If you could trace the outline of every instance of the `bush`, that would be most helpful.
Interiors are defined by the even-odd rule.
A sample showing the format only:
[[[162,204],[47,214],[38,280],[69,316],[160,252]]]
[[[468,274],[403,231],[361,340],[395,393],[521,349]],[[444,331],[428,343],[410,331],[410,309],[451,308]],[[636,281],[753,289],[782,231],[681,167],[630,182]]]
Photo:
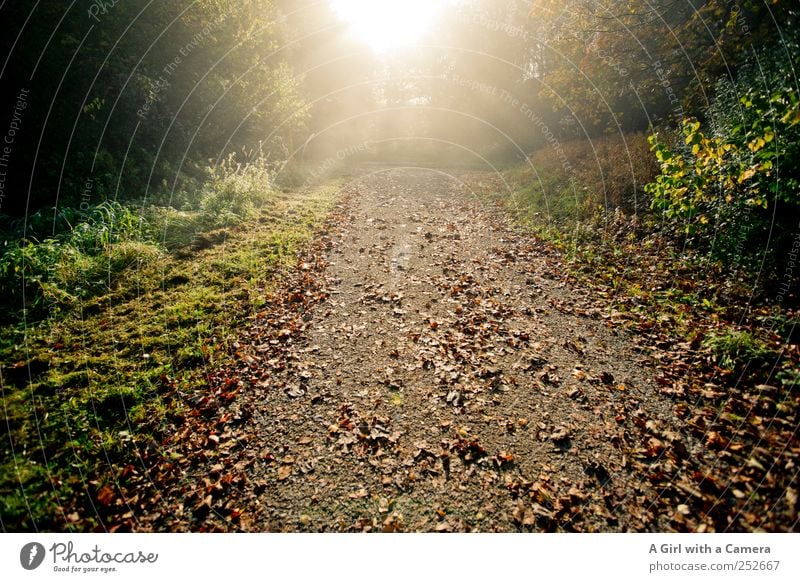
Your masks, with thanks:
[[[800,206],[800,96],[792,84],[790,63],[786,51],[797,52],[797,41],[788,41],[788,46],[760,55],[761,59],[742,67],[735,82],[725,78],[717,84],[714,101],[706,111],[706,121],[685,118],[682,129],[682,145],[671,148],[654,133],[649,139],[662,173],[644,189],[653,198],[652,207],[662,213],[680,232],[690,235],[690,242],[712,251],[715,257],[728,262],[755,262],[757,250],[768,241],[773,215],[777,216],[777,231],[772,238],[773,248],[781,244],[781,231],[793,228],[790,218]],[[786,210],[779,213],[772,212],[774,205]]]

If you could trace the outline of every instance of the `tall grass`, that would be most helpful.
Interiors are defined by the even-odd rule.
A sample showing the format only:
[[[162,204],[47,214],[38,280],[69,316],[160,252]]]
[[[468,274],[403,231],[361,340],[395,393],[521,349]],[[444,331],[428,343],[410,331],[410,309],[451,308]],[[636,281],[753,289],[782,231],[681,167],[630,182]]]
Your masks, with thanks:
[[[508,179],[515,191],[509,205],[523,221],[534,226],[552,226],[561,227],[594,217],[599,209],[611,210],[619,208],[629,213],[635,213],[649,208],[642,194],[644,185],[652,179],[658,168],[650,153],[646,133],[605,136],[593,139],[566,141],[535,151],[527,162],[508,172]]]
[[[0,307],[0,321],[16,321],[24,314],[30,318],[40,318],[75,306],[81,301],[109,292],[133,269],[141,269],[156,262],[168,251],[190,244],[199,233],[236,224],[253,216],[257,209],[267,203],[273,194],[271,168],[262,160],[240,165],[231,157],[210,171],[208,179],[197,195],[194,209],[180,211],[167,207],[135,208],[111,201],[103,202],[83,213],[67,208],[51,214],[40,212],[14,225],[4,234],[0,258],[0,291],[5,299]]]
[[[262,206],[269,200],[273,193],[272,185],[273,179],[272,171],[266,160],[259,160],[245,164],[237,163],[232,155],[210,171],[210,177],[203,190],[200,205],[201,218],[204,225],[211,228],[227,226],[245,219],[251,217],[257,208]]]
[[[142,239],[142,220],[135,211],[116,202],[106,201],[90,209],[85,218],[61,234],[41,240],[32,235],[4,241],[4,251],[0,259],[0,292],[5,298],[0,316],[6,320],[13,319],[23,312],[30,317],[35,317],[74,305],[79,300],[94,296],[111,288],[128,267],[155,260],[161,252],[155,243]]]

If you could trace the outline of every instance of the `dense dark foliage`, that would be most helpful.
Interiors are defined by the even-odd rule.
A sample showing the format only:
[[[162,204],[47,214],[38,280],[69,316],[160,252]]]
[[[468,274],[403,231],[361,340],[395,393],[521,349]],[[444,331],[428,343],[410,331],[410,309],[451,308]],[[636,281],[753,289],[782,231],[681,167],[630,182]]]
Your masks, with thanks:
[[[192,201],[191,187],[203,178],[208,159],[217,159],[245,147],[273,157],[282,156],[296,136],[305,112],[296,81],[281,52],[281,33],[272,4],[267,0],[228,1],[218,0],[163,2],[130,1],[113,3],[81,1],[69,5],[22,0],[3,5],[2,55],[6,56],[0,100],[5,116],[18,111],[21,118],[10,155],[10,169],[1,212],[18,216],[30,214],[43,207],[71,207],[85,210],[106,200],[159,200],[178,205]]]

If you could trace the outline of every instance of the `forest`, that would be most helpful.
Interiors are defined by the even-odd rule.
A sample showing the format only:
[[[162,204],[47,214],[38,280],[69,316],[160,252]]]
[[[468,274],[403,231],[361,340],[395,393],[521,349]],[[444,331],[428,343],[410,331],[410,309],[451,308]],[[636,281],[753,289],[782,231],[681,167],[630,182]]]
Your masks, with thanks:
[[[0,454],[0,527],[6,532],[364,531],[411,532],[783,532],[798,531],[800,234],[800,7],[791,0],[173,0],[41,2],[0,2],[0,392],[3,444]]]

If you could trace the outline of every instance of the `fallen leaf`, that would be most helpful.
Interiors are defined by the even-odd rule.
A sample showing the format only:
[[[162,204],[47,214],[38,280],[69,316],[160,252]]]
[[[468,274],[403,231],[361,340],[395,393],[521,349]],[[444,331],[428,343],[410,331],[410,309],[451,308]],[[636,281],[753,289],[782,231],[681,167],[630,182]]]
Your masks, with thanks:
[[[287,479],[291,476],[292,472],[292,465],[283,465],[278,468],[277,477],[278,481],[283,481]]]

